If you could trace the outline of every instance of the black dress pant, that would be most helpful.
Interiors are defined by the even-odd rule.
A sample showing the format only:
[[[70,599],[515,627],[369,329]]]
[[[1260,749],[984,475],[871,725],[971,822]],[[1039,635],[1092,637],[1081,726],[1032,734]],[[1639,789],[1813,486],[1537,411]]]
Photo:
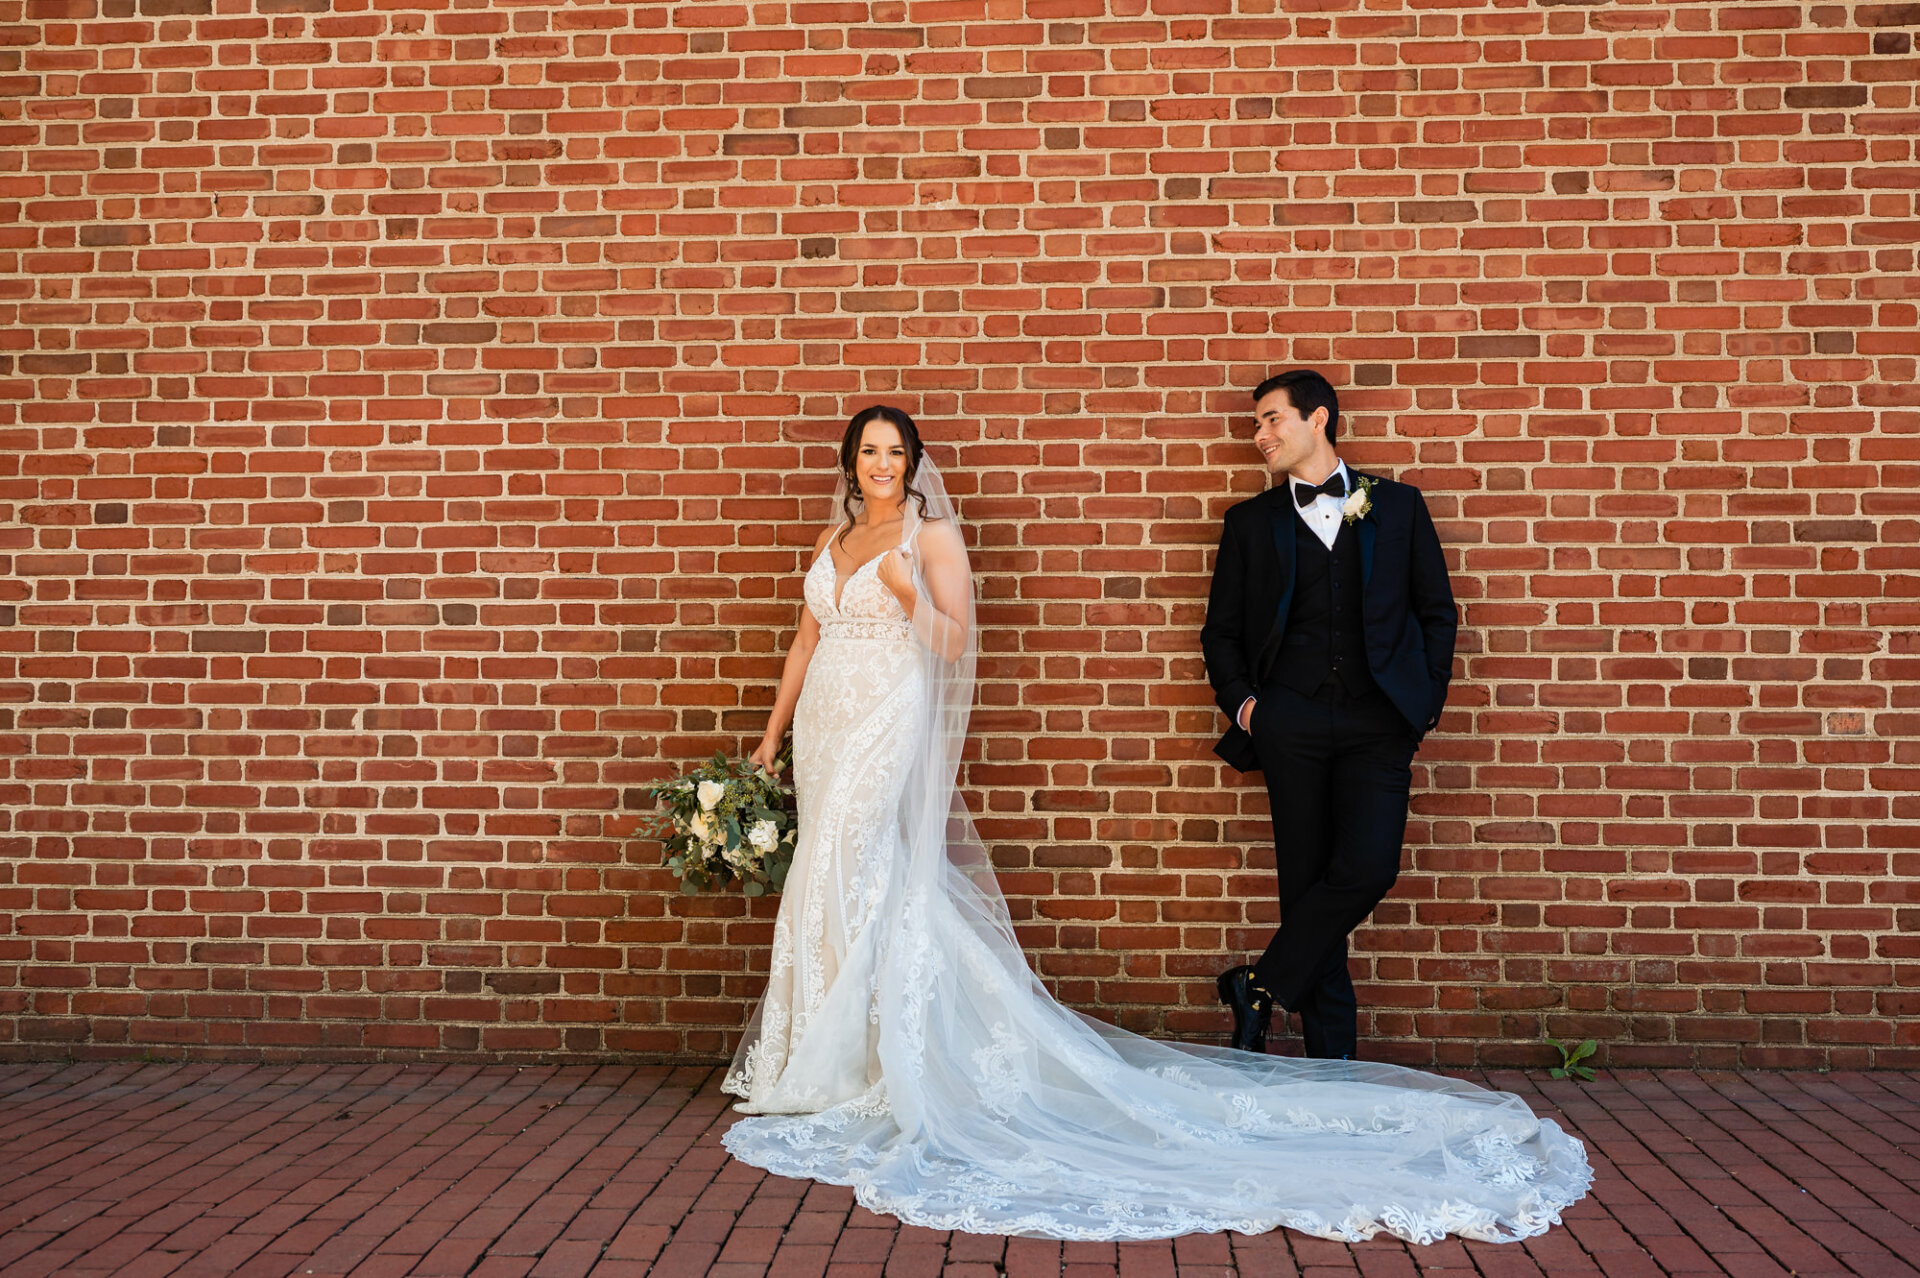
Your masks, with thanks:
[[[1259,692],[1250,731],[1270,795],[1282,923],[1256,965],[1257,978],[1285,1010],[1300,1013],[1307,1055],[1324,1058],[1351,1057],[1357,1048],[1356,998],[1347,968],[1347,938],[1394,885],[1399,869],[1410,794],[1410,763],[1418,741],[1407,721],[1377,689],[1355,698],[1331,677],[1311,698],[1280,685]]]

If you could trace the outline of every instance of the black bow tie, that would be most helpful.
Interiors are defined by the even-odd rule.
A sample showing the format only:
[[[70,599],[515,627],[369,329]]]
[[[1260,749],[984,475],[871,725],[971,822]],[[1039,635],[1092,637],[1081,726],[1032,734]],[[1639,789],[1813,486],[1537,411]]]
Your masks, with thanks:
[[[1323,494],[1339,499],[1345,497],[1347,491],[1343,472],[1338,469],[1324,482],[1317,486],[1306,485],[1297,481],[1292,485],[1296,502],[1299,507],[1304,507],[1310,504],[1319,496]]]

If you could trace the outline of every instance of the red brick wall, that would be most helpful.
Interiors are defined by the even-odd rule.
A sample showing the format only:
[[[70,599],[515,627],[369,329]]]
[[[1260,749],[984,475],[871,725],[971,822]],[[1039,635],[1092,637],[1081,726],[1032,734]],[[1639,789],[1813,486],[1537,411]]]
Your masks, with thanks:
[[[802,555],[827,513],[829,443],[856,406],[907,405],[950,465],[975,540],[988,650],[966,779],[1034,961],[1061,998],[1147,1031],[1218,1040],[1210,977],[1273,923],[1264,793],[1220,768],[1196,636],[1220,513],[1260,486],[1244,391],[1269,370],[1312,364],[1345,388],[1349,458],[1426,489],[1465,611],[1454,698],[1419,758],[1406,874],[1357,942],[1374,1050],[1409,1062],[1542,1062],[1542,1032],[1600,1039],[1613,1063],[1920,1064],[1920,340],[1917,4],[1112,0],[450,7],[421,13],[320,2],[17,4],[0,35],[0,381],[0,1055],[617,1056],[727,1052],[760,983],[772,903],[680,898],[637,831],[643,785],[757,734],[798,605]]]

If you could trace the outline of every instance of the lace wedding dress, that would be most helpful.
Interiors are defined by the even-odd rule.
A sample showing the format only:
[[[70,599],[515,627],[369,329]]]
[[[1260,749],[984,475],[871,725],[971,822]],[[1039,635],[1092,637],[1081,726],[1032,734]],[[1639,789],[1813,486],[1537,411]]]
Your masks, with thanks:
[[[775,924],[768,987],[724,1089],[747,1098],[748,1108],[761,1113],[811,1113],[875,1092],[880,1079],[878,952],[884,929],[873,925],[888,893],[900,852],[894,817],[921,732],[925,703],[916,641],[899,602],[877,576],[878,557],[858,566],[841,588],[831,550],[821,553],[804,580],[804,596],[820,625],[820,634],[795,711],[793,761],[799,834]]]
[[[915,559],[917,598],[912,622],[868,560],[841,582],[829,548],[808,570],[803,593],[821,627],[793,723],[800,836],[775,925],[768,987],[723,1085],[746,1114],[723,1137],[735,1157],[778,1174],[852,1186],[862,1205],[922,1227],[1086,1240],[1143,1239],[1228,1229],[1254,1235],[1282,1225],[1329,1239],[1361,1240],[1383,1232],[1420,1244],[1448,1235],[1504,1242],[1545,1232],[1592,1180],[1583,1145],[1514,1096],[1416,1070],[1382,1064],[1285,1058],[1145,1039],[1069,1010],[1054,1000],[1026,966],[988,862],[952,789],[973,688],[972,615],[962,618],[968,642],[958,661],[933,655],[952,650]],[[953,518],[938,476],[924,460],[914,486],[931,497],[929,519]]]

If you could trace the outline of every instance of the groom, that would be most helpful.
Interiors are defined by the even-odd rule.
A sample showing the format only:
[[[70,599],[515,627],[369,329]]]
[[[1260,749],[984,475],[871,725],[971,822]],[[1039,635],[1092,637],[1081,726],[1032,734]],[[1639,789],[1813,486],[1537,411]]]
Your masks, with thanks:
[[[1398,873],[1409,800],[1411,759],[1423,735],[1436,724],[1446,698],[1458,618],[1437,533],[1419,491],[1409,485],[1351,470],[1335,452],[1339,411],[1334,388],[1315,371],[1297,370],[1270,377],[1253,391],[1257,444],[1276,485],[1227,511],[1201,641],[1210,683],[1232,724],[1214,750],[1239,772],[1263,771],[1272,807],[1282,924],[1255,965],[1232,967],[1218,978],[1219,995],[1234,1014],[1233,1047],[1262,1052],[1273,1008],[1301,1015],[1305,1049],[1310,1057],[1352,1059],[1357,1047],[1356,1000],[1347,968],[1347,937],[1392,887]]]

